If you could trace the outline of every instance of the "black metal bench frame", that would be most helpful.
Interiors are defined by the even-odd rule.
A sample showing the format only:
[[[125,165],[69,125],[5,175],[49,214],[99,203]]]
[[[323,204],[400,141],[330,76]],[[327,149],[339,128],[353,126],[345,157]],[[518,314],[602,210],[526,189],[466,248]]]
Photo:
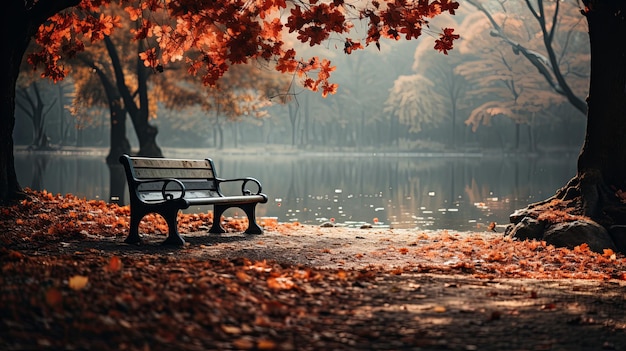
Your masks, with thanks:
[[[258,180],[250,177],[229,179],[218,178],[215,169],[212,159],[197,160],[148,157],[132,157],[128,155],[122,155],[119,160],[124,165],[130,196],[130,230],[125,242],[131,244],[136,244],[140,242],[139,225],[144,216],[150,213],[157,213],[164,218],[168,226],[168,236],[162,244],[173,245],[182,245],[186,242],[179,234],[177,226],[177,217],[179,210],[186,209],[195,205],[213,205],[214,218],[209,233],[222,233],[226,232],[221,223],[221,217],[226,210],[232,207],[237,207],[243,210],[248,218],[248,227],[244,232],[248,234],[260,234],[264,231],[256,222],[255,208],[257,203],[266,203],[267,199]],[[242,195],[226,196],[220,191],[220,184],[225,182],[241,182]],[[255,193],[246,187],[254,182],[256,189]]]

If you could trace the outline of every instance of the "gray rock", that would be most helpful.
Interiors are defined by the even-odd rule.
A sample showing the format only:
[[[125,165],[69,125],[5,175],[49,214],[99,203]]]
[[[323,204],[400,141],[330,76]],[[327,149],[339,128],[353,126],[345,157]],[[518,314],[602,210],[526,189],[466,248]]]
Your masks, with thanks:
[[[506,230],[505,235],[519,240],[534,240],[532,239],[541,240],[544,235],[545,224],[533,218],[529,217],[525,217],[516,224],[509,225]]]
[[[544,239],[547,243],[559,247],[564,247],[572,249],[576,246],[586,243],[591,251],[602,253],[604,249],[608,249],[617,250],[616,246],[608,232],[605,228],[593,221],[587,220],[577,220],[577,221],[558,223],[550,226],[545,230]]]

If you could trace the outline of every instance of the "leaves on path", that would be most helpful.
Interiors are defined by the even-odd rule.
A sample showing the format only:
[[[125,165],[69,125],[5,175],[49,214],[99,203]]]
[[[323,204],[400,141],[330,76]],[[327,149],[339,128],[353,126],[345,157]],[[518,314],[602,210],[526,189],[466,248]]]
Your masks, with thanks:
[[[76,247],[65,244],[80,241],[98,243],[105,236],[125,237],[129,208],[43,192],[29,192],[31,199],[10,207],[0,208],[0,268],[0,349],[81,349],[122,350],[176,349],[186,350],[225,349],[275,350],[448,348],[461,350],[478,345],[480,350],[533,349],[555,342],[567,349],[583,340],[589,345],[615,344],[626,337],[623,290],[626,285],[626,259],[608,249],[602,254],[593,253],[584,244],[572,250],[557,248],[538,241],[516,242],[497,235],[415,232],[415,241],[395,248],[390,240],[386,251],[364,252],[353,260],[370,262],[396,255],[408,264],[387,269],[382,266],[365,265],[357,269],[323,269],[248,258],[200,259],[187,255],[188,247],[163,252],[145,247],[130,251],[98,249],[98,245]],[[208,226],[211,215],[181,214],[181,231],[194,231]],[[317,227],[272,223],[274,230],[292,235],[316,235]],[[533,337],[516,341],[503,336],[534,326]],[[145,229],[158,230],[158,219],[149,219]],[[335,247],[323,256],[334,255],[344,247]],[[483,329],[488,322],[490,333],[486,336]],[[577,277],[585,280],[552,280]],[[254,240],[259,246],[267,243]]]

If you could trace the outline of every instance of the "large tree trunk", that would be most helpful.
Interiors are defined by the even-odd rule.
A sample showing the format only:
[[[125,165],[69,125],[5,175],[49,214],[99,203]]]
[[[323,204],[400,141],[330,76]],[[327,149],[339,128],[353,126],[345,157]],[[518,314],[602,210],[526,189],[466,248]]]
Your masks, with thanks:
[[[104,41],[114,68],[117,86],[119,92],[123,98],[125,109],[129,114],[139,141],[140,147],[138,154],[144,156],[151,156],[162,157],[163,155],[161,150],[156,143],[156,137],[159,130],[154,126],[148,123],[149,117],[148,88],[147,84],[148,74],[148,70],[143,64],[142,60],[138,58],[136,68],[137,80],[138,84],[137,93],[139,96],[139,104],[136,103],[134,97],[136,95],[131,92],[125,82],[123,68],[117,50],[109,37],[105,37]],[[141,46],[138,50],[141,51]]]
[[[29,40],[29,28],[23,2],[18,0],[11,0],[7,9],[3,10],[0,19],[4,35],[0,36],[0,45],[3,49],[3,53],[0,57],[0,66],[3,67],[0,86],[0,202],[6,202],[21,196],[21,188],[17,180],[14,164],[13,143],[13,131],[15,124],[15,101],[16,85],[20,64]]]
[[[131,154],[131,147],[126,135],[126,111],[124,107],[123,100],[116,85],[111,81],[106,73],[94,62],[85,57],[80,60],[96,72],[106,94],[109,107],[110,117],[110,149],[106,159],[107,165],[120,165],[119,158],[122,154]]]
[[[148,156],[163,157],[162,151],[155,140],[158,133],[158,129],[156,126],[149,124],[149,109],[148,86],[147,82],[149,74],[148,68],[145,67],[142,60],[138,58],[137,63],[138,92],[139,98],[139,108],[133,109],[128,109],[134,125],[140,145],[139,155]]]
[[[579,156],[576,176],[552,198],[529,206],[513,214],[510,220],[515,224],[508,229],[514,237],[522,238],[529,237],[546,239],[547,231],[554,220],[554,216],[545,216],[546,213],[557,214],[565,214],[565,221],[572,221],[571,215],[583,216],[605,228],[618,249],[626,252],[626,207],[619,195],[626,188],[626,148],[623,144],[626,138],[626,45],[623,40],[626,36],[626,21],[623,16],[626,11],[626,2],[611,0],[585,1],[587,9],[584,13],[588,23],[591,53],[591,67],[587,117],[587,126],[585,140]],[[541,228],[542,234],[535,232],[529,236],[529,227],[521,224],[530,222],[532,228]],[[579,243],[573,234],[570,242],[564,242],[562,246],[571,246]],[[541,224],[537,226],[534,220]]]
[[[66,8],[77,5],[81,0],[41,0],[37,1],[10,0],[3,2],[3,10],[0,15],[1,29],[3,34],[0,38],[0,46],[3,50],[0,60],[0,65],[3,69],[0,75],[0,204],[25,197],[18,182],[15,170],[13,148],[13,131],[15,124],[15,90],[21,62],[30,39],[41,23],[54,14]]]
[[[586,15],[589,28],[591,59],[590,89],[588,99],[587,129],[584,144],[578,162],[578,177],[582,180],[590,178],[583,189],[583,195],[588,192],[603,194],[606,190],[605,184],[612,188],[613,195],[616,189],[626,189],[626,150],[623,146],[626,136],[626,45],[623,40],[626,36],[626,22],[623,17],[626,5],[623,1],[604,1],[604,5],[596,0]],[[601,215],[603,204],[599,202],[600,198],[583,198],[585,214],[594,217]]]

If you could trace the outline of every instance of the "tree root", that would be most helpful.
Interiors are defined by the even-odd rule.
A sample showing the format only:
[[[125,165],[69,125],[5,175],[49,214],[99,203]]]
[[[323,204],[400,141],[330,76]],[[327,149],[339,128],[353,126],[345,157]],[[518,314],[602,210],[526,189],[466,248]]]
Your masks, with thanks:
[[[615,249],[626,253],[626,204],[621,202],[616,195],[616,189],[605,183],[600,173],[592,171],[587,171],[574,177],[552,197],[529,205],[525,208],[516,211],[510,217],[511,224],[507,227],[506,234],[517,239],[535,239],[558,242],[558,246],[571,247],[582,244],[581,240],[588,241],[590,246],[595,245],[595,251],[600,251],[605,248]],[[615,245],[610,245],[611,240]],[[599,237],[597,241],[595,236]]]

